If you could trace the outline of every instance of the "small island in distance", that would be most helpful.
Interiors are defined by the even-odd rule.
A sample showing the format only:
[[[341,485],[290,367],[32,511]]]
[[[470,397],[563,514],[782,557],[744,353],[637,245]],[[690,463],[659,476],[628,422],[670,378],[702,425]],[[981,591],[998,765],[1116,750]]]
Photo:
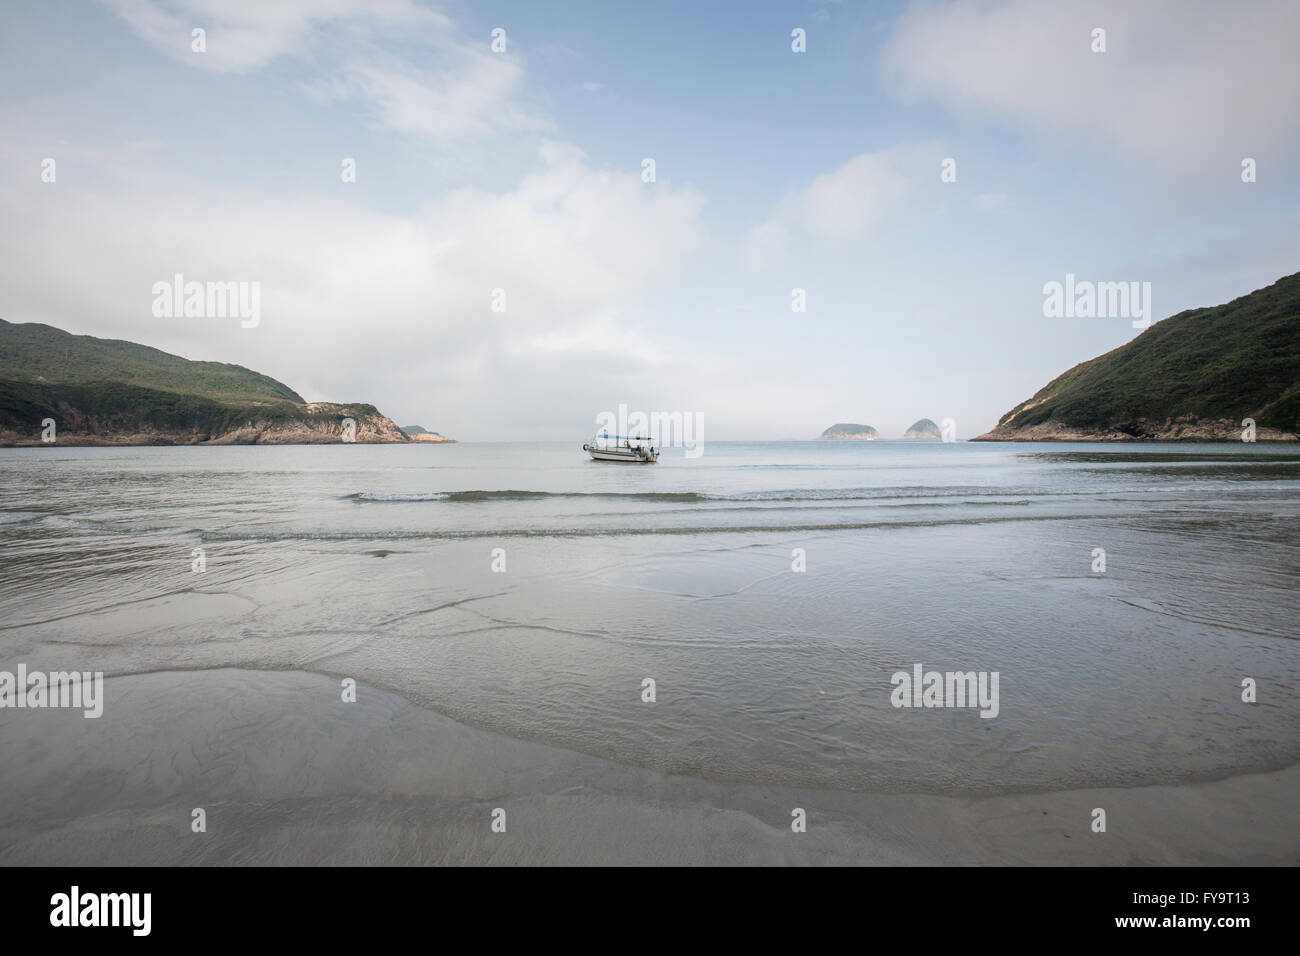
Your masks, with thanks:
[[[419,425],[400,426],[400,430],[413,441],[431,443],[454,443],[455,441],[436,432],[430,431]]]
[[[880,436],[878,430],[871,426],[852,423],[838,423],[826,429],[818,436],[818,440],[879,440]],[[942,440],[942,434],[938,425],[929,418],[922,418],[909,427],[901,437],[902,440]]]
[[[840,423],[831,426],[823,431],[817,440],[876,440],[879,436],[877,430],[873,427],[865,425],[849,423]]]
[[[928,418],[922,418],[913,424],[902,436],[902,440],[942,440],[942,434],[940,428],[934,421]]]

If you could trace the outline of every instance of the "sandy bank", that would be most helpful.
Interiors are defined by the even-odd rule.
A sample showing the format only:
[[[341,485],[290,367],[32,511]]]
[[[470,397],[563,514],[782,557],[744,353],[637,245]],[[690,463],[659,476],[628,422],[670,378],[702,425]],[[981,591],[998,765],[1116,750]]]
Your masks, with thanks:
[[[729,783],[659,773],[474,729],[412,705],[397,695],[360,685],[356,704],[342,703],[338,679],[317,674],[223,669],[153,673],[106,680],[104,717],[92,721],[68,711],[6,711],[0,721],[0,747],[11,770],[0,781],[0,865],[394,864],[1279,864],[1300,862],[1300,817],[1294,812],[1300,766],[1209,783],[972,798],[870,794]],[[789,820],[796,806],[807,811],[807,833],[792,833]],[[191,811],[200,806],[207,812],[207,833],[191,833]],[[1107,810],[1107,833],[1090,832],[1094,807]],[[491,832],[492,811],[506,810],[506,833]]]

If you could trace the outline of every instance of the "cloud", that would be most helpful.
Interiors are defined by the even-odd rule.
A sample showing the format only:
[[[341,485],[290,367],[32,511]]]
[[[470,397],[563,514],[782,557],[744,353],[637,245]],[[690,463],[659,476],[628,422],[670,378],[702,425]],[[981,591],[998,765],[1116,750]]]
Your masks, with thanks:
[[[354,0],[263,0],[253,3],[231,3],[220,0],[100,0],[127,22],[135,33],[157,49],[195,67],[220,72],[248,72],[262,68],[283,55],[302,57],[318,42],[322,32],[331,25],[365,25],[371,32],[388,31],[394,35],[416,29],[444,32],[451,26],[445,15],[405,0],[381,0],[359,3]],[[199,54],[191,49],[191,30],[201,27],[207,34],[206,52]]]
[[[839,241],[862,238],[904,205],[919,183],[927,179],[939,182],[939,165],[944,154],[940,143],[906,145],[858,155],[832,171],[820,175],[780,201],[772,217],[753,228],[748,237],[748,253],[751,264],[760,267],[783,254],[789,241],[795,237]]]
[[[670,282],[702,241],[702,195],[662,180],[650,187],[635,170],[597,169],[575,146],[551,142],[541,148],[535,168],[506,191],[456,190],[406,218],[362,209],[343,184],[332,197],[258,194],[200,182],[106,151],[98,160],[100,182],[48,185],[31,176],[0,198],[0,217],[8,224],[0,243],[0,314],[12,321],[44,321],[73,331],[134,340],[197,358],[236,362],[282,379],[311,399],[370,400],[386,412],[465,437],[519,436],[523,418],[574,422],[580,430],[601,407],[680,384],[711,380],[709,364],[690,343],[647,334],[630,318],[646,295]],[[254,330],[222,318],[158,319],[151,314],[152,284],[178,273],[198,281],[260,281],[262,323]],[[31,149],[13,146],[0,153],[0,173],[15,183]],[[493,289],[505,291],[506,312],[491,311]]]
[[[433,140],[483,138],[495,132],[551,129],[553,124],[518,107],[513,100],[521,85],[523,71],[518,63],[485,51],[460,51],[453,57],[458,66],[436,72],[415,70],[404,64],[352,62],[343,71],[343,80],[325,88],[327,94],[342,99],[358,99],[371,104],[380,127]]]
[[[938,99],[961,113],[998,116],[1031,129],[1063,148],[1104,149],[1173,167],[1237,169],[1241,158],[1271,147],[1295,142],[1300,125],[1300,73],[1294,53],[1294,39],[1300,32],[1300,5],[1284,0],[1252,0],[1223,5],[1215,0],[1153,0],[1146,2],[1041,3],[1036,0],[996,0],[990,3],[914,3],[899,18],[881,57],[883,80],[902,96]],[[1093,52],[1093,30],[1105,29],[1106,52]]]
[[[221,73],[253,73],[285,57],[301,63],[312,75],[298,87],[318,102],[353,101],[367,105],[378,127],[435,141],[479,139],[498,132],[552,129],[552,121],[522,105],[524,65],[518,52],[491,53],[489,37],[469,38],[442,12],[404,0],[274,0],[255,3],[227,3],[216,0],[102,0],[154,48],[191,67]],[[197,26],[206,30],[206,53],[191,51],[191,30]],[[419,47],[417,57],[410,56],[412,41]]]

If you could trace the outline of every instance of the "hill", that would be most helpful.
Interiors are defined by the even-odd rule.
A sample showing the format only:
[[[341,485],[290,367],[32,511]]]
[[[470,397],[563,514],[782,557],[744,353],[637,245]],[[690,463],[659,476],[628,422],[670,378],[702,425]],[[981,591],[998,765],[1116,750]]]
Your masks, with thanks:
[[[305,400],[291,388],[270,377],[233,364],[189,360],[150,347],[126,341],[75,335],[54,327],[37,323],[14,324],[0,319],[0,379],[68,385],[110,381],[128,385],[230,401],[286,401],[305,405]]]
[[[71,334],[48,325],[11,323],[0,319],[0,444],[40,444],[44,421],[53,419],[58,444],[190,444],[315,443],[338,442],[354,436],[357,442],[406,442],[406,436],[371,404],[307,403],[296,391],[270,377],[234,364],[190,360],[135,343]]]
[[[1220,306],[1188,310],[1156,323],[1125,345],[1070,369],[1003,416],[995,429],[973,440],[1241,440],[1243,419],[1254,419],[1260,440],[1295,440],[1300,432],[1300,276],[1299,272]]]

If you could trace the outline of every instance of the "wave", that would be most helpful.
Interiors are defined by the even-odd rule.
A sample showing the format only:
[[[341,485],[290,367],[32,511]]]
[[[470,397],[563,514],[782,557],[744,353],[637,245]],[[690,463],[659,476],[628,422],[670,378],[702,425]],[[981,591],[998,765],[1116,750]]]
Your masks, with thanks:
[[[566,528],[512,528],[430,531],[223,531],[192,530],[204,541],[260,541],[264,542],[306,540],[352,542],[357,541],[424,540],[461,540],[490,538],[563,538],[677,535],[712,535],[756,533],[829,532],[880,529],[935,528],[1017,522],[1136,519],[1150,517],[1149,511],[1128,513],[1103,514],[1072,514],[956,517],[925,520],[915,520],[773,524],[691,525]]]
[[[344,497],[349,499],[365,501],[402,502],[447,501],[458,503],[476,503],[494,501],[519,501],[576,498],[612,498],[616,499],[679,502],[687,502],[712,500],[713,496],[690,492],[675,493],[669,492],[626,492],[554,492],[523,490],[468,490],[451,492],[409,493],[382,493],[362,492]]]
[[[441,492],[407,493],[360,492],[344,496],[345,500],[373,502],[417,502],[440,501],[455,503],[480,503],[498,501],[522,501],[576,499],[600,499],[672,503],[736,502],[745,503],[820,501],[863,501],[887,499],[925,499],[969,496],[989,498],[1018,498],[1049,496],[1087,496],[1086,492],[1046,492],[1039,489],[1015,489],[994,491],[974,486],[938,486],[919,489],[913,487],[892,486],[877,488],[829,489],[792,489],[734,494],[716,494],[701,492],[599,492],[517,490],[472,490]]]
[[[6,525],[22,523],[38,519],[44,516],[42,513],[32,512],[18,511],[16,512],[0,512],[0,525]]]
[[[441,500],[448,500],[448,493],[439,492],[433,493],[380,493],[363,492],[343,497],[352,500],[390,502],[411,502]]]

